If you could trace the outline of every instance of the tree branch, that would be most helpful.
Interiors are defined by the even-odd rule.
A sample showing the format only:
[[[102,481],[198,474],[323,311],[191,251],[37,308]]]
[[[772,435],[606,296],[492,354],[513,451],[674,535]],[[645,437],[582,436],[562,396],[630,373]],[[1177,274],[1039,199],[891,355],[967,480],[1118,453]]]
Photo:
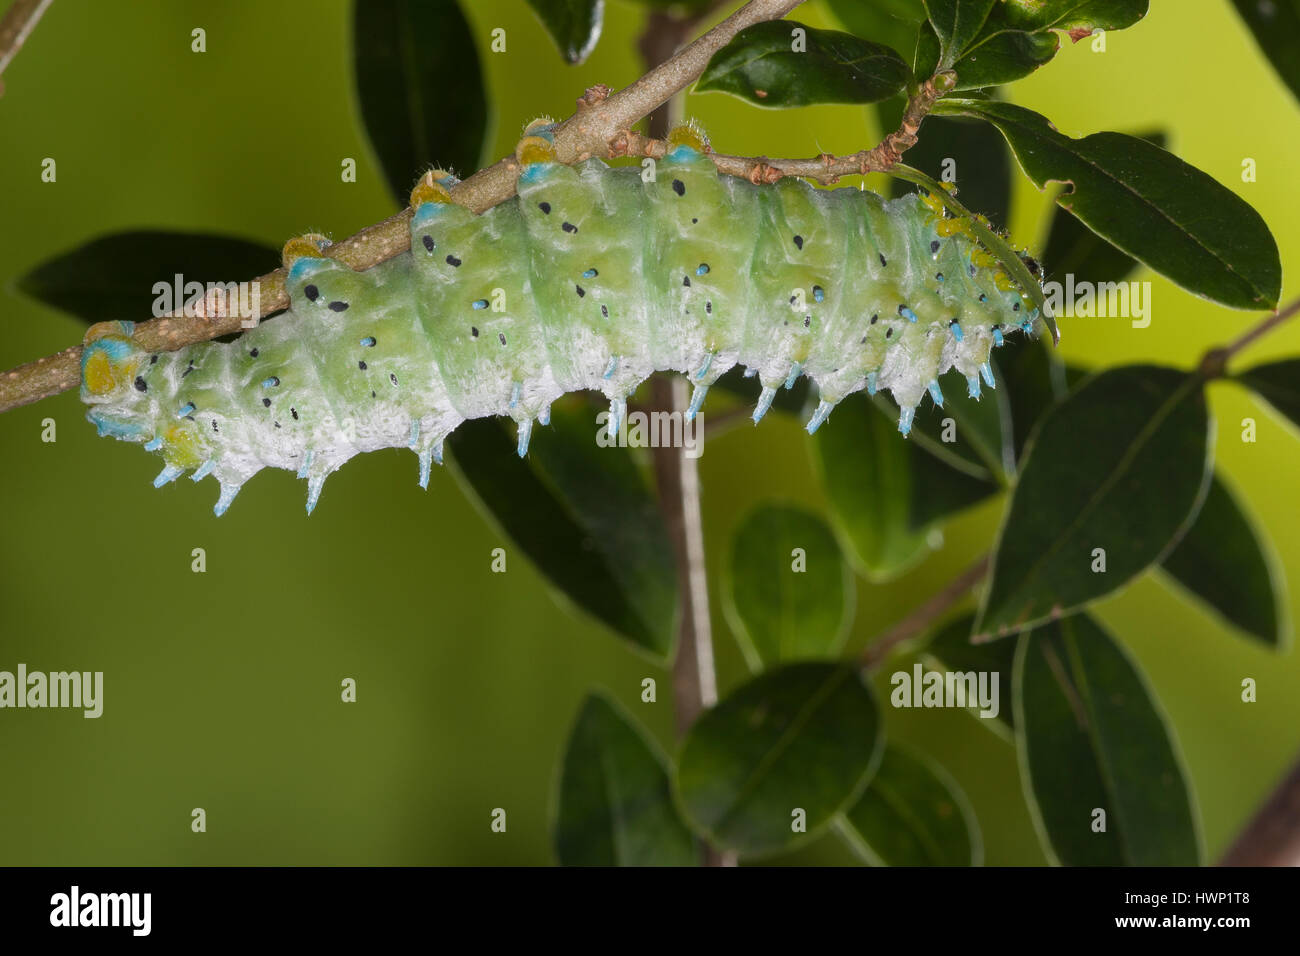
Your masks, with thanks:
[[[1222,377],[1226,374],[1226,366],[1228,361],[1247,346],[1300,313],[1300,298],[1269,316],[1228,345],[1210,349],[1202,359],[1199,369],[1203,377],[1210,379]]]
[[[607,87],[592,87],[578,102],[578,110],[554,130],[554,146],[560,162],[573,163],[610,154],[609,141],[697,79],[713,55],[742,30],[757,23],[781,18],[804,0],[753,0],[625,89],[610,94]],[[0,413],[76,387],[80,379],[80,345],[0,374]],[[170,351],[241,330],[241,319],[238,315],[183,316],[171,315],[137,324],[134,337],[148,351]],[[409,208],[328,248],[326,255],[362,271],[409,249]],[[512,155],[469,177],[451,190],[454,201],[479,213],[514,196],[520,165]],[[289,303],[284,284],[285,270],[281,269],[257,278],[261,305],[258,320],[287,307]]]
[[[890,628],[883,632],[869,643],[860,657],[859,664],[862,669],[873,669],[885,660],[897,645],[922,633],[983,580],[989,570],[991,555],[987,553],[950,582],[945,587]]]
[[[22,47],[53,0],[15,0],[0,20],[0,74],[4,71]],[[4,87],[0,84],[0,95]]]
[[[900,127],[875,147],[840,157],[825,153],[806,159],[772,159],[768,157],[744,157],[708,152],[720,172],[756,183],[772,184],[788,176],[811,179],[830,186],[844,176],[889,171],[899,160],[903,152],[915,144],[920,124],[938,99],[953,88],[957,76],[948,71],[930,78],[910,97]],[[663,139],[646,136],[629,129],[623,129],[610,141],[610,155],[661,158],[667,153],[669,146]]]

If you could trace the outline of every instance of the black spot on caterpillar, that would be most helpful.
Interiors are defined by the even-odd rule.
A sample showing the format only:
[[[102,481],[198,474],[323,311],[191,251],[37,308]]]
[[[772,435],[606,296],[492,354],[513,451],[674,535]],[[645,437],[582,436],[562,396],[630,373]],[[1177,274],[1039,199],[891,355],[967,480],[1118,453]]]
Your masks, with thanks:
[[[293,260],[287,282],[291,308],[228,345],[211,341],[158,357],[139,348],[129,323],[102,323],[89,330],[82,358],[82,396],[100,433],[142,443],[165,458],[158,485],[192,469],[196,479],[212,474],[222,485],[216,512],[223,513],[243,483],[263,467],[288,468],[308,480],[308,510],[314,507],[326,477],[355,454],[387,447],[409,447],[418,455],[423,486],[448,434],[466,419],[505,414],[518,422],[520,455],[526,454],[534,420],[546,424],[551,402],[571,390],[601,389],[611,401],[610,429],[619,429],[628,393],[655,370],[685,373],[695,388],[688,416],[697,413],[712,382],[734,366],[744,365],[764,386],[753,419],[761,420],[779,389],[808,374],[822,399],[807,426],[815,432],[842,398],[857,390],[889,389],[902,410],[898,427],[905,435],[925,394],[942,404],[938,375],[956,367],[975,396],[994,379],[987,359],[1007,330],[1030,331],[1039,316],[962,220],[947,218],[937,200],[913,195],[891,201],[857,189],[817,190],[795,179],[761,186],[719,175],[706,155],[680,144],[661,160],[662,179],[643,183],[636,168],[612,169],[595,160],[574,168],[546,161],[524,164],[516,198],[477,215],[438,196],[419,202],[411,222],[413,249],[455,248],[446,257],[407,253],[360,273],[332,259],[308,255]],[[290,402],[290,418],[273,421],[267,387]],[[503,348],[485,349],[471,314]],[[199,428],[190,413],[198,407],[212,428]],[[564,212],[560,230],[549,217],[556,207]],[[357,360],[357,346],[375,351]]]

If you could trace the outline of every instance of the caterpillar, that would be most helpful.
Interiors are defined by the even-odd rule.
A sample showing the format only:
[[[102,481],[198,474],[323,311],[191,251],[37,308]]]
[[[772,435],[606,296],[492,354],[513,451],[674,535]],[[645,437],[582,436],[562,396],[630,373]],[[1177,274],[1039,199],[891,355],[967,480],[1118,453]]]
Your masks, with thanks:
[[[697,414],[712,383],[738,364],[762,383],[753,422],[761,420],[779,389],[809,375],[821,398],[806,427],[814,433],[838,402],[855,391],[889,390],[900,408],[899,429],[906,436],[924,395],[943,405],[939,376],[955,367],[973,396],[994,383],[989,354],[1010,331],[1030,332],[1038,315],[1031,301],[974,237],[968,220],[948,217],[938,196],[912,194],[892,201],[852,187],[820,191],[800,179],[762,186],[717,173],[702,133],[691,125],[674,130],[653,177],[636,167],[612,168],[595,159],[573,167],[556,161],[548,126],[533,125],[520,143],[517,196],[479,215],[451,201],[454,177],[436,170],[412,191],[411,251],[361,272],[323,255],[328,241],[311,235],[285,244],[289,310],[227,343],[209,342],[166,353],[148,353],[136,342],[129,322],[104,322],[90,327],[82,354],[81,396],[100,435],[138,442],[163,457],[155,487],[191,471],[194,481],[213,475],[221,485],[215,512],[223,515],[243,484],[264,466],[293,470],[308,483],[307,512],[314,510],[326,478],[356,453],[407,446],[417,454],[423,488],[445,439],[463,420],[508,415],[518,424],[518,455],[526,455],[534,422],[547,424],[551,402],[571,390],[601,390],[610,401],[609,433],[620,427],[629,393],[656,370],[686,374],[694,387],[687,418]]]

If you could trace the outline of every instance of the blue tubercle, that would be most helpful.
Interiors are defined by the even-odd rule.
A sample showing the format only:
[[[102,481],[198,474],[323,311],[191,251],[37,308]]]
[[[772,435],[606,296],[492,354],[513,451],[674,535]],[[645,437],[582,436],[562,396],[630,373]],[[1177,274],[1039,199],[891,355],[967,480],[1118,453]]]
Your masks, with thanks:
[[[418,443],[420,432],[421,424],[419,419],[412,419],[408,442],[408,447],[415,448]]]
[[[196,406],[192,402],[188,402],[177,411],[177,418],[184,418],[192,413],[196,410]]]
[[[296,259],[290,268],[287,280],[288,285],[295,285],[311,274],[330,265],[332,260],[324,257],[317,257],[306,256]]]
[[[918,322],[918,317],[914,311],[909,307],[904,305],[900,305],[899,310],[899,315],[905,318],[910,322],[914,323]]]
[[[710,268],[706,263],[702,263],[697,267],[696,272],[696,276],[703,276],[709,273]]]
[[[441,216],[447,209],[452,208],[455,204],[435,202],[422,202],[415,210],[412,222],[414,227],[418,228],[426,225]],[[525,167],[525,173],[533,167]]]
[[[432,446],[418,452],[419,464],[419,475],[418,482],[420,487],[427,490],[427,488],[430,477],[433,460],[433,449]]]
[[[609,416],[607,424],[607,433],[611,439],[615,439],[621,429],[624,413],[626,409],[626,398],[611,399]]]
[[[239,491],[241,486],[237,485],[230,485],[222,484],[218,501],[214,506],[214,514],[218,517],[223,516],[235,498]]]
[[[551,410],[549,404],[538,414],[537,419],[539,424],[546,426],[550,424]]]
[[[928,384],[929,393],[933,401],[938,407],[942,408],[944,404],[944,397],[940,385],[936,379]]]
[[[996,385],[991,365],[987,360],[980,367],[980,373],[983,378],[985,383],[991,388],[996,388]]]
[[[173,481],[184,473],[184,469],[178,466],[167,464],[153,480],[153,488],[159,488]]]
[[[822,424],[826,421],[834,407],[833,404],[822,400],[817,407],[807,424],[806,429],[810,435],[815,433]]]
[[[915,407],[907,407],[901,409],[899,419],[898,430],[905,436],[909,435],[911,430],[915,414]]]
[[[152,452],[157,450],[163,446],[163,440],[162,436],[155,436],[143,445],[144,451]]]
[[[997,326],[993,326],[992,332],[994,347],[1001,347],[1004,343],[1004,337],[1001,328]]]
[[[795,383],[800,376],[802,369],[801,363],[794,363],[788,376],[784,383],[784,389],[792,389]]]
[[[710,369],[713,358],[713,353],[707,353],[703,365],[694,377],[697,381],[703,379]]]
[[[868,373],[866,380],[866,389],[869,395],[873,395],[876,394],[877,388],[877,372],[873,371],[873,372]]]
[[[533,422],[531,418],[518,421],[518,430],[517,453],[518,457],[523,458],[526,456],[528,450]]]
[[[472,302],[472,306],[473,310],[479,311],[487,309],[489,302],[485,299],[479,299]]]
[[[691,400],[688,408],[685,414],[685,420],[690,421],[694,419],[700,410],[707,394],[709,390],[709,386],[696,384],[693,388]]]
[[[308,478],[308,498],[306,504],[307,515],[311,515],[317,504],[327,475],[318,475]]]
[[[753,414],[752,419],[756,425],[762,419],[770,408],[776,395],[776,389],[770,387],[764,386],[760,394],[757,406]]]
[[[197,470],[191,476],[191,480],[197,482],[208,476],[214,469],[216,463],[214,459],[209,459],[201,464]]]
[[[979,399],[981,394],[981,383],[978,375],[967,376],[968,394],[971,398]]]
[[[612,356],[602,377],[607,380],[613,377],[618,367],[618,360],[617,356]]]
[[[958,321],[953,320],[950,325],[953,337],[958,342],[963,341],[964,335],[963,329]]]
[[[314,456],[314,451],[308,449],[305,454],[297,472],[295,477],[302,478],[306,478]]]
[[[90,410],[87,414],[88,420],[96,426],[98,435],[102,437],[111,437],[126,440],[138,440],[144,436],[146,430],[143,424],[132,423],[113,418],[109,413],[97,408]]]
[[[517,407],[521,396],[522,383],[517,381],[512,384],[512,391],[510,400],[507,407],[511,410]]]

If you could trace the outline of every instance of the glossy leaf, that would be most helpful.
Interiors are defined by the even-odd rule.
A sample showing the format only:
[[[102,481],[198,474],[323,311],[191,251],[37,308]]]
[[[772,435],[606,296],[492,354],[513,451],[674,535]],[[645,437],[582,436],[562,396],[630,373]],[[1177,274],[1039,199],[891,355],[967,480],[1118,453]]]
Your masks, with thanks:
[[[606,696],[594,693],[587,696],[570,734],[561,769],[553,833],[557,858],[562,865],[605,866],[691,866],[699,862],[695,840],[673,806],[667,757],[624,709]]]
[[[927,533],[941,520],[998,492],[997,483],[961,470],[961,460],[954,456],[942,461],[923,445],[922,434],[906,440],[897,433],[897,423],[860,392],[839,403],[830,422],[813,438],[812,449],[831,507],[832,519],[857,567],[868,577],[878,580],[895,576],[927,552]]]
[[[957,783],[937,762],[891,743],[885,748],[879,768],[854,806],[844,814],[841,830],[852,849],[873,866],[979,866],[983,858],[982,836],[972,806]]]
[[[184,290],[184,283],[242,283],[279,268],[280,254],[271,247],[245,240],[216,235],[155,230],[140,230],[107,234],[45,261],[17,281],[19,288],[29,296],[92,323],[122,317],[145,317],[177,310],[199,293],[197,289]],[[175,289],[176,277],[181,276],[182,287],[178,301]],[[161,282],[167,290],[154,287]]]
[[[712,58],[696,86],[696,92],[719,91],[729,93],[757,105],[772,108],[792,107],[823,103],[874,103],[900,92],[911,75],[905,60],[891,48],[845,33],[811,28],[792,20],[762,22],[740,32]],[[806,49],[797,53],[793,48],[796,30],[806,31]]]
[[[1162,568],[1194,598],[1208,605],[1229,623],[1268,645],[1283,649],[1289,642],[1289,626],[1286,620],[1285,583],[1271,554],[1266,552],[1258,531],[1227,487],[1214,475],[1207,496],[1194,522],[1177,546],[1164,560]]]
[[[859,37],[888,46],[902,54],[905,60],[910,59],[916,45],[918,27],[926,18],[923,0],[828,0],[828,5],[835,16],[849,31]]]
[[[1201,861],[1201,844],[1190,788],[1171,729],[1146,681],[1127,653],[1090,617],[1083,613],[1057,621],[1018,639],[1014,681],[1017,749],[1026,796],[1044,847],[1055,861],[1070,866],[1194,866]],[[1098,810],[1104,811],[1105,832],[1100,832]]]
[[[853,667],[829,662],[801,662],[770,670],[738,688],[696,722],[685,738],[677,764],[676,793],[690,825],[716,846],[749,855],[777,852],[808,841],[851,805],[878,765],[883,744],[880,716],[872,691]],[[807,834],[793,830],[802,810]]]
[[[1103,131],[1077,140],[1059,133],[1043,116],[1026,109],[1003,102],[945,99],[935,108],[948,113],[985,117],[1004,133],[1024,171],[1041,188],[1053,181],[1072,184],[1056,201],[1111,243],[1192,292],[1228,306],[1245,309],[1273,308],[1280,293],[1281,269],[1276,243],[1260,215],[1245,201],[1207,175],[1149,142],[1123,134]]]
[[[1049,236],[1041,257],[1044,274],[1048,280],[1065,284],[1067,275],[1072,275],[1075,282],[1090,282],[1096,284],[1126,280],[1137,268],[1139,264],[1130,256],[1118,249],[1087,227],[1077,218],[1060,207],[1056,207],[1053,213]],[[1154,132],[1139,137],[1164,149],[1167,138],[1163,132]]]
[[[1202,380],[1177,370],[1151,366],[1125,366],[1097,374],[1047,414],[1033,437],[1006,513],[995,554],[992,576],[977,628],[981,635],[1001,636],[1069,611],[1117,590],[1171,550],[1193,518],[1208,481],[1211,438]]]
[[[968,711],[987,727],[1003,735],[1014,726],[1014,718],[1009,696],[1012,686],[1012,674],[1015,651],[1015,641],[1000,641],[972,643],[971,638],[975,622],[975,613],[969,613],[950,621],[937,631],[923,652],[923,659],[930,668],[938,671],[983,674],[989,675],[990,687],[993,673],[997,675],[999,702],[997,713],[981,716],[979,707],[975,705],[968,706]]]
[[[906,152],[907,164],[938,180],[955,182],[961,202],[972,211],[984,214],[996,225],[1002,226],[1007,223],[1011,192],[1011,165],[1005,142],[999,134],[987,124],[963,119],[939,116],[927,118],[918,143]],[[897,196],[909,191],[901,180],[890,179],[892,194]],[[944,175],[948,168],[955,170],[955,179],[945,180]]]
[[[1300,428],[1300,359],[1287,359],[1259,365],[1233,376],[1235,380],[1246,386],[1294,424]]]
[[[1300,4],[1293,0],[1233,0],[1234,5],[1281,79],[1296,97],[1300,99]]]
[[[561,54],[568,63],[576,65],[585,61],[598,42],[603,24],[604,0],[527,0],[528,5],[532,8],[556,44]]]
[[[467,175],[479,167],[485,139],[488,106],[474,38],[458,3],[408,0],[355,0],[353,7],[353,69],[360,108],[366,131],[384,172],[389,189],[399,206],[405,207],[416,179],[433,164]]]
[[[527,460],[516,457],[514,436],[500,419],[476,419],[460,425],[447,440],[460,472],[490,516],[569,600],[657,659],[667,659],[672,649],[678,598],[674,556],[657,506],[626,450],[596,446],[597,426],[590,404],[554,405],[550,427],[536,427]]]
[[[764,505],[749,514],[735,533],[725,583],[727,611],[751,669],[757,671],[780,661],[834,657],[842,646],[851,625],[855,595],[852,576],[833,533],[816,514],[792,507]]]
[[[958,91],[1007,83],[1027,76],[1055,57],[1060,45],[1060,34],[1065,33],[1077,42],[1097,29],[1115,30],[1133,25],[1146,14],[1149,0],[1037,0],[1032,4],[998,2],[990,5],[986,0],[927,0],[931,13],[931,24],[921,30],[916,59],[918,74],[949,66],[958,73]]]

